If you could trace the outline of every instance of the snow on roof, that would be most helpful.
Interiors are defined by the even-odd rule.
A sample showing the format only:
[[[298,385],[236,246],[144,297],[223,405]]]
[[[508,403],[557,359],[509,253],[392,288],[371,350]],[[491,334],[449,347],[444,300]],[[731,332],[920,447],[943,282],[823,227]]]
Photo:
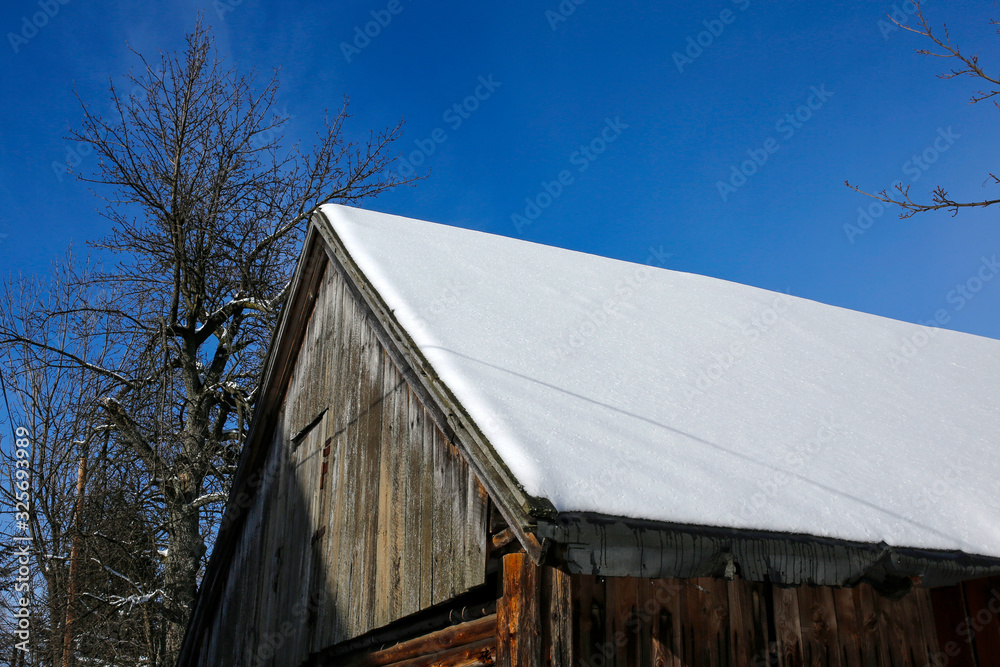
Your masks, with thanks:
[[[713,278],[644,266],[464,229],[329,204],[322,210],[356,263],[528,493],[548,500],[558,509],[695,525],[778,531],[897,546],[951,550],[1000,557],[1000,440],[1000,341],[900,322]]]

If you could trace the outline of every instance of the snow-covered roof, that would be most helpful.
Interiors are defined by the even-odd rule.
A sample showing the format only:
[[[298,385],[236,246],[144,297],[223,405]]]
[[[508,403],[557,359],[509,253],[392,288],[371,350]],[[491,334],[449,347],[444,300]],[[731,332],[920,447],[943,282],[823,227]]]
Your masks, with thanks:
[[[347,252],[528,494],[549,500],[559,512],[589,512],[672,523],[794,533],[902,547],[951,550],[1000,558],[1000,341],[900,322],[713,278],[625,262],[464,229],[329,204],[321,209]]]

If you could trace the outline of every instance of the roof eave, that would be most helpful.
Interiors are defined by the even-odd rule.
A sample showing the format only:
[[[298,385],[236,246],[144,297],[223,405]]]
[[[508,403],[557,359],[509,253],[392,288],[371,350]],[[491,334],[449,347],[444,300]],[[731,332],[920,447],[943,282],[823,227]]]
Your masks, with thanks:
[[[767,581],[782,585],[808,584],[840,587],[868,583],[887,596],[903,595],[915,581],[926,587],[950,585],[961,581],[1000,574],[1000,559],[961,552],[899,547],[807,535],[743,529],[682,525],[588,513],[567,512],[539,522],[537,535],[550,544],[545,561],[574,573],[652,578],[740,577],[750,581]]]

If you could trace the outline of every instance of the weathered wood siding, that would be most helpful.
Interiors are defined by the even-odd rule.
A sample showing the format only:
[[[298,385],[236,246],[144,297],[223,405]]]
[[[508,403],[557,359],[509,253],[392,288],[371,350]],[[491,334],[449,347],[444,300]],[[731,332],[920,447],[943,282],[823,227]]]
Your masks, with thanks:
[[[786,588],[760,583],[712,578],[664,579],[570,575],[550,567],[536,567],[521,553],[503,557],[503,597],[497,604],[498,633],[497,664],[506,667],[550,665],[568,666],[767,667],[923,667],[942,664],[937,632],[930,591],[916,587],[899,602],[884,598],[867,585],[848,588],[802,586]]]
[[[1000,577],[990,577],[965,582],[952,587],[934,589],[931,591],[939,637],[940,651],[931,667],[994,667],[1000,664]]]
[[[323,274],[262,474],[254,480],[257,489],[228,572],[226,587],[201,651],[199,665],[298,665],[312,652],[359,635],[456,595],[485,582],[487,523],[486,493],[456,448],[442,433],[381,341],[377,326],[342,278],[332,262]]]

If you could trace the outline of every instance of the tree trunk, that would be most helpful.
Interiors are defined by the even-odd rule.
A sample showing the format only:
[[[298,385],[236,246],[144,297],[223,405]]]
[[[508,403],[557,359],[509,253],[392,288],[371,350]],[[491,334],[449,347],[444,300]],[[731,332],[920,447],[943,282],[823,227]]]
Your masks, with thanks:
[[[75,505],[74,531],[71,551],[67,601],[63,641],[62,667],[72,667],[75,663],[73,647],[73,626],[76,616],[76,587],[79,568],[80,551],[81,547],[82,517],[86,470],[86,452],[80,459],[78,470]]]
[[[190,507],[190,502],[194,499],[193,494],[179,488],[175,500],[168,502],[169,522],[168,554],[166,560],[164,577],[165,591],[170,599],[169,607],[176,611],[171,616],[167,636],[167,655],[175,657],[179,653],[197,588],[197,577],[201,559],[207,549],[200,531],[199,509]]]

